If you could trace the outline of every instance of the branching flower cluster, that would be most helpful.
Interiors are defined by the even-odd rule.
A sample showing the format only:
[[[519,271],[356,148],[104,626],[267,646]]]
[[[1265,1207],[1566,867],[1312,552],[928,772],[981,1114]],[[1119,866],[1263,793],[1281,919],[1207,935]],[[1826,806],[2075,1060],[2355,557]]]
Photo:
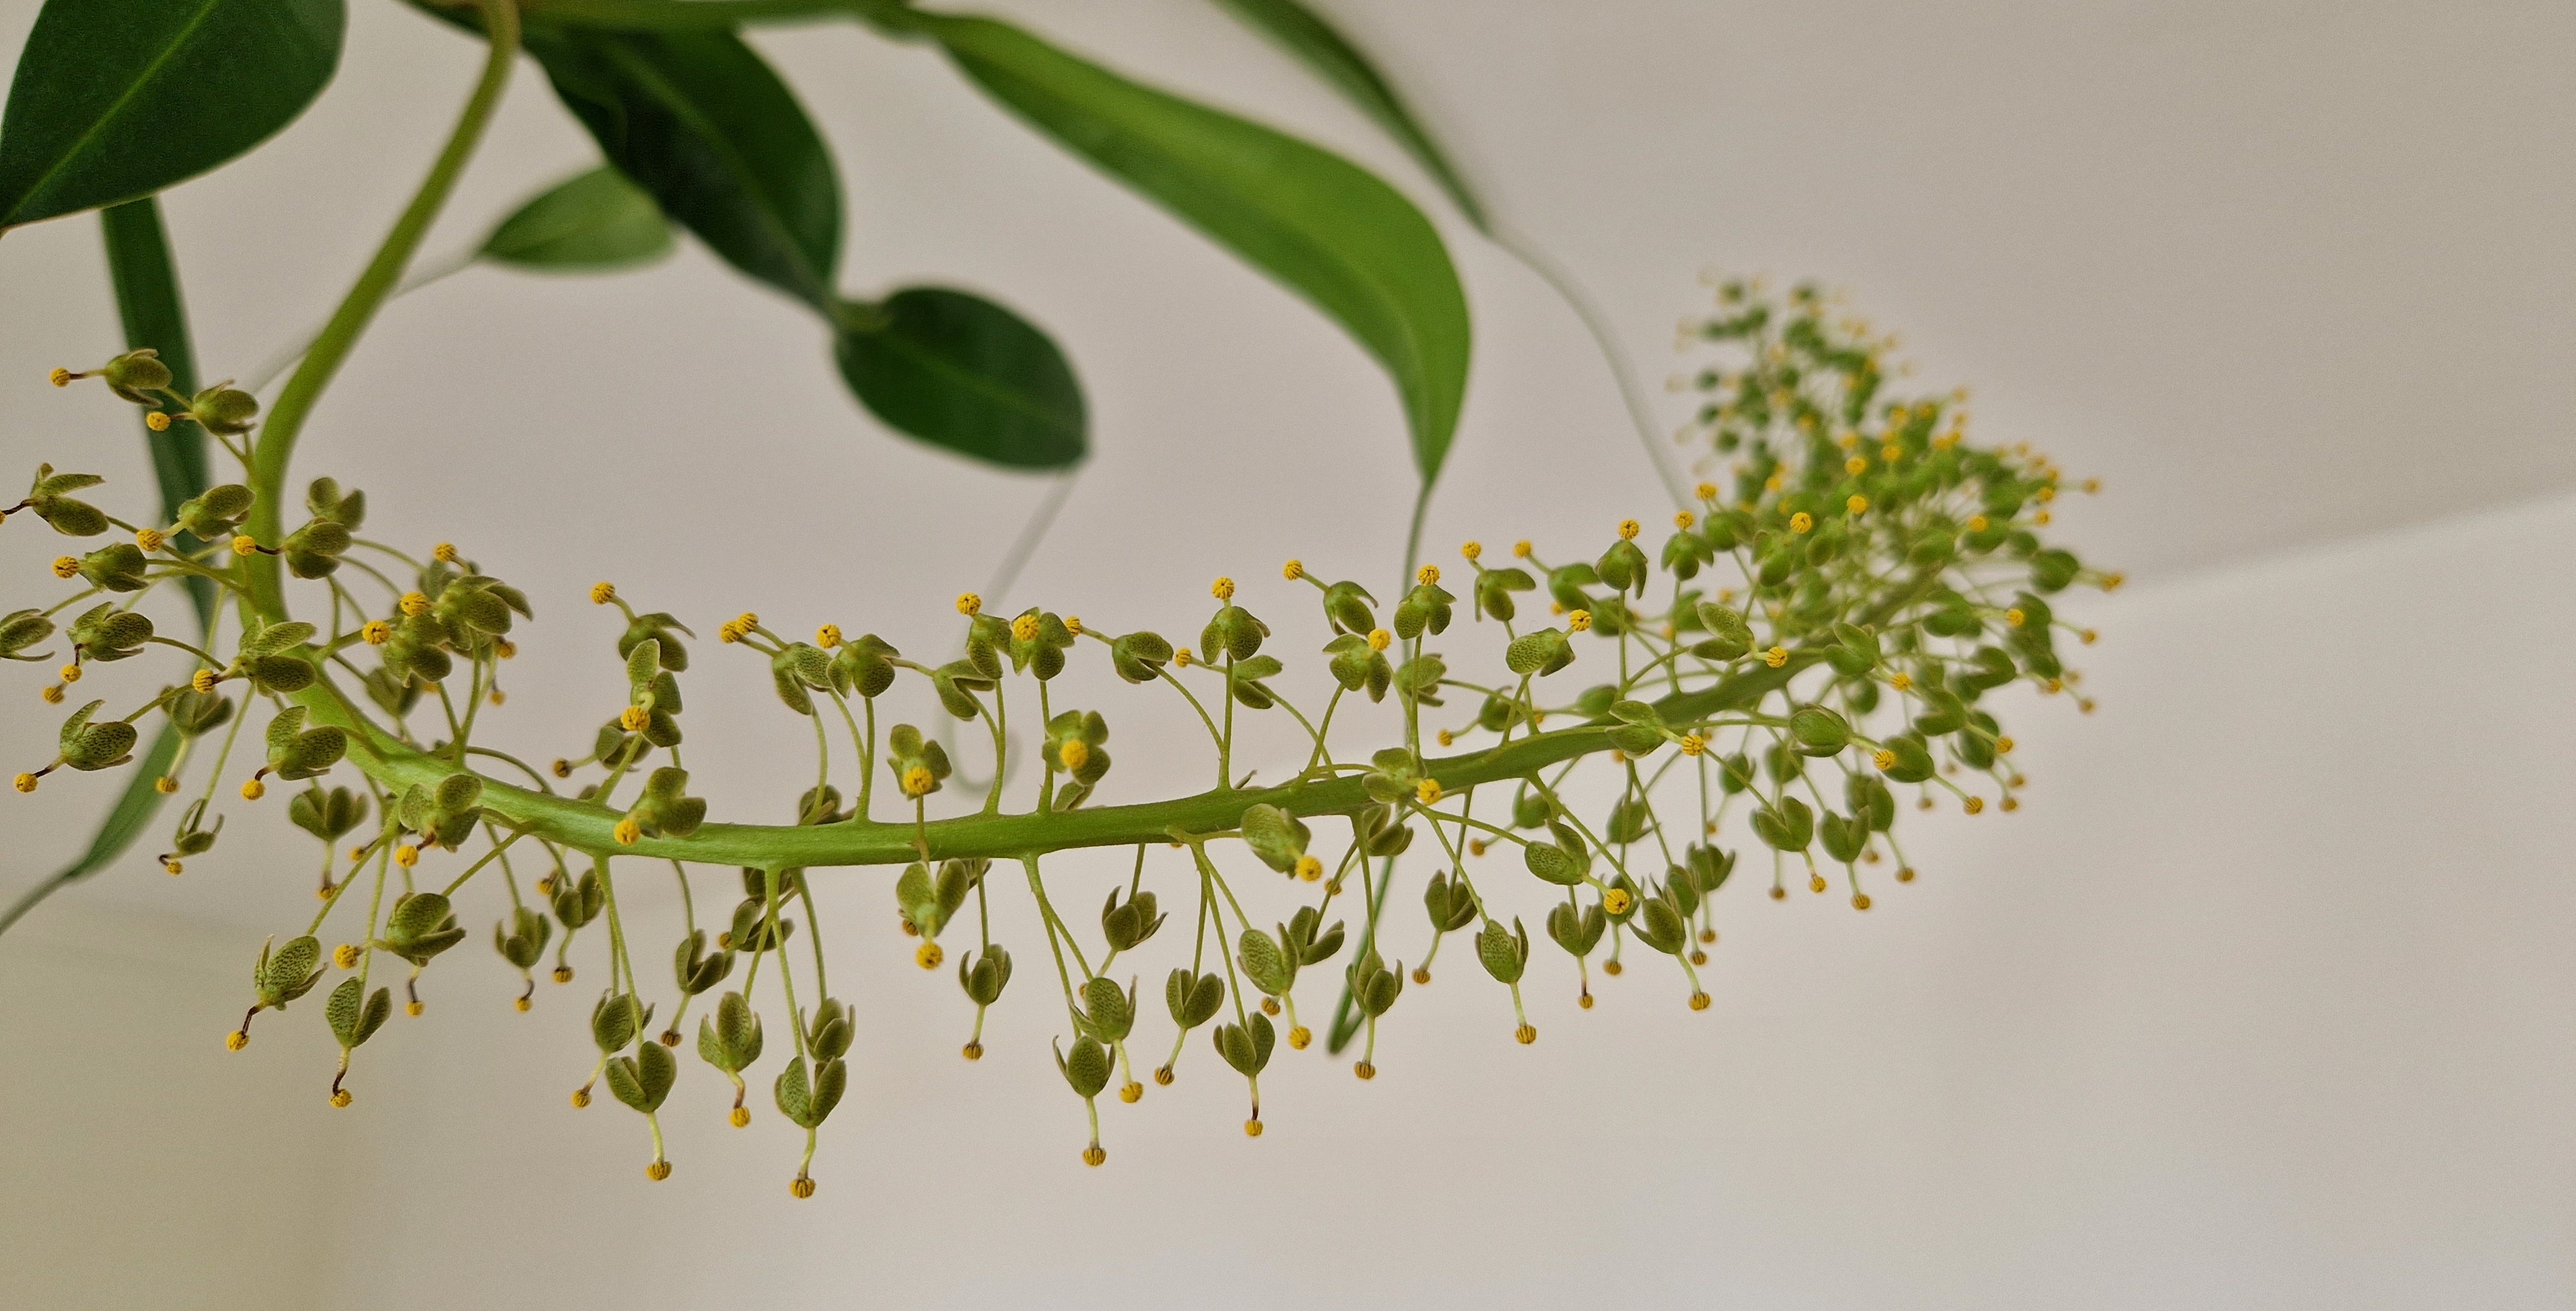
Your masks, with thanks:
[[[1466,543],[1458,568],[1424,567],[1392,598],[1286,563],[1322,626],[1287,642],[1221,577],[1192,644],[1033,608],[1005,617],[962,595],[953,659],[925,659],[827,622],[800,640],[747,613],[716,628],[717,643],[763,659],[779,702],[811,725],[818,765],[789,826],[715,822],[681,759],[693,629],[600,583],[588,599],[618,612],[623,700],[580,755],[537,768],[484,740],[529,599],[444,543],[421,557],[364,537],[364,493],[314,481],[301,524],[265,539],[243,527],[278,490],[250,457],[256,402],[227,386],[180,398],[149,350],[115,358],[94,374],[160,424],[197,423],[254,472],[181,505],[173,523],[127,523],[75,497],[101,480],[42,468],[19,506],[69,537],[128,536],[54,565],[72,595],[0,618],[0,655],[62,665],[43,695],[56,702],[92,668],[168,647],[185,668],[121,717],[95,699],[70,714],[49,761],[16,776],[23,793],[55,771],[131,765],[144,723],[163,716],[181,745],[144,763],[167,793],[202,775],[162,859],[171,875],[217,845],[224,780],[248,803],[291,783],[287,818],[323,845],[313,919],[259,952],[236,1050],[262,1010],[285,1010],[339,973],[321,1006],[341,1049],[329,1099],[346,1106],[351,1058],[391,1017],[395,979],[417,1017],[423,972],[470,936],[455,899],[497,870],[493,948],[523,976],[515,1005],[529,1010],[540,971],[569,984],[576,946],[602,942],[606,985],[590,1016],[596,1051],[575,1106],[602,1084],[651,1127],[653,1179],[669,1175],[659,1120],[696,1009],[694,1054],[731,1084],[733,1124],[749,1123],[751,1077],[807,1136],[792,1191],[810,1197],[816,1131],[841,1101],[859,1008],[832,993],[812,883],[827,866],[891,866],[894,908],[922,969],[953,968],[974,1015],[963,1054],[982,1056],[984,1018],[1014,980],[1015,953],[993,938],[989,899],[1026,889],[1065,1024],[1054,1059],[1090,1119],[1085,1161],[1103,1162],[1098,1100],[1173,1082],[1197,1031],[1247,1087],[1246,1133],[1261,1133],[1260,1079],[1279,1046],[1309,1048],[1297,985],[1338,990],[1364,1043],[1354,1073],[1374,1077],[1381,1028],[1453,934],[1510,997],[1517,1041],[1535,1041],[1520,991],[1538,972],[1531,931],[1488,895],[1526,877],[1547,889],[1542,935],[1571,958],[1580,1004],[1640,951],[1700,1010],[1717,895],[1748,852],[1769,863],[1769,897],[1842,883],[1854,908],[1870,909],[1864,866],[1915,877],[1894,832],[1903,805],[2015,808],[2022,783],[1993,695],[2018,682],[2055,694],[2074,684],[2052,598],[2074,584],[2117,585],[2037,536],[2065,484],[2044,457],[1970,445],[1961,398],[1882,398],[1884,345],[1802,287],[1782,305],[1728,283],[1718,317],[1689,330],[1731,354],[1695,379],[1711,399],[1692,435],[1731,468],[1653,539],[1633,520],[1575,558]],[[1205,729],[1212,786],[1192,797],[1119,799],[1104,711],[1064,704],[1054,681],[1076,661],[1100,661],[1141,695],[1171,698]],[[1133,846],[1136,873],[1080,928],[1049,897],[1048,856]],[[936,726],[879,722],[897,688],[926,688],[942,714],[989,742],[989,782],[950,815],[964,785]],[[222,590],[234,619],[193,643],[158,632],[136,603],[186,579]],[[628,937],[619,885],[675,871],[687,916],[678,942],[648,947]],[[1299,726],[1302,757],[1245,770],[1237,720],[1278,714]],[[1345,707],[1392,698],[1401,734],[1352,747]],[[1159,1018],[1126,960],[1156,940],[1172,949]],[[742,892],[728,914],[700,921],[690,883],[712,865]],[[1178,848],[1188,861],[1177,886],[1146,887],[1148,852]],[[285,609],[279,567],[315,593],[304,620]],[[1187,949],[1164,930],[1173,900],[1187,905]],[[1289,673],[1293,657],[1321,670],[1309,692]],[[1586,763],[1604,782],[1569,788]]]

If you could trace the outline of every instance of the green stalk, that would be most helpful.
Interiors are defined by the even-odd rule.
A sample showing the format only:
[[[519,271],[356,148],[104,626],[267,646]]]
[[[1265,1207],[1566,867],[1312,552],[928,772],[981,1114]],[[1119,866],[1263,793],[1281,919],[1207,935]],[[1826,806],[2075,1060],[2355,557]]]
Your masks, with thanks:
[[[484,71],[441,154],[376,254],[309,349],[266,418],[253,451],[252,482],[258,497],[246,527],[263,545],[276,546],[284,534],[281,512],[287,471],[296,442],[314,407],[385,300],[392,294],[489,123],[509,79],[520,38],[519,12],[513,0],[478,0],[490,42]],[[273,623],[288,618],[278,560],[270,555],[244,557],[249,597],[244,603]]]

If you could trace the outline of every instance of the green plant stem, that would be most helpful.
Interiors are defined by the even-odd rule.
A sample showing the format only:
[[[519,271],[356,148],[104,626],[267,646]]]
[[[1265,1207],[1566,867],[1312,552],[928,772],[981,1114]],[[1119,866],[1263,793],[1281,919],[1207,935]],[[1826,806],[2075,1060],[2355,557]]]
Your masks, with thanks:
[[[520,38],[518,8],[511,0],[479,0],[490,45],[483,73],[446,144],[419,189],[357,281],[308,350],[267,416],[253,451],[251,478],[258,497],[246,527],[253,537],[272,546],[284,536],[281,509],[287,469],[300,433],[315,405],[383,303],[391,295],[488,126],[509,79]],[[251,596],[245,603],[273,623],[289,617],[277,558],[256,554],[243,560]]]

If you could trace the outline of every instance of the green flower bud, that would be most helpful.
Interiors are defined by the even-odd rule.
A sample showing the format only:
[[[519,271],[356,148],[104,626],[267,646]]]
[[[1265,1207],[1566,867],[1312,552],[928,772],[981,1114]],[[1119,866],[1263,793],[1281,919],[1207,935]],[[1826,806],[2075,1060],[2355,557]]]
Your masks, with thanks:
[[[1250,660],[1270,633],[1267,625],[1242,608],[1229,603],[1221,607],[1201,633],[1200,647],[1203,658],[1210,663],[1216,662],[1221,654],[1237,661]]]
[[[1118,637],[1112,644],[1113,666],[1120,677],[1130,683],[1145,683],[1157,677],[1162,666],[1173,657],[1174,651],[1170,644],[1157,634],[1142,631]]]
[[[383,935],[374,944],[419,966],[425,966],[434,957],[463,940],[467,932],[458,925],[447,897],[436,892],[415,892],[399,897],[387,921]]]
[[[23,608],[0,619],[0,657],[22,660],[44,660],[52,658],[48,653],[30,656],[20,654],[27,647],[45,640],[55,632],[55,622],[37,610]]]
[[[1282,930],[1281,943],[1285,952],[1300,966],[1314,965],[1329,959],[1338,952],[1344,941],[1344,925],[1338,921],[1319,933],[1320,914],[1313,906],[1301,906]]]
[[[113,662],[138,654],[154,634],[154,626],[149,617],[136,612],[118,609],[113,603],[104,603],[87,611],[73,621],[68,634],[74,646],[90,661]]]
[[[229,436],[242,434],[250,430],[259,411],[259,403],[252,394],[234,388],[227,382],[201,390],[190,401],[190,415],[209,432]]]
[[[997,1002],[1011,977],[1012,963],[1009,953],[997,944],[985,948],[981,954],[970,952],[961,954],[959,969],[961,986],[978,1006],[991,1006]]]
[[[1275,1032],[1268,1018],[1256,1010],[1250,1014],[1243,1025],[1221,1024],[1213,1035],[1215,1046],[1228,1065],[1247,1078],[1255,1077],[1266,1065],[1275,1045]]]
[[[663,1103],[676,1079],[677,1062],[669,1050],[658,1043],[644,1043],[631,1055],[607,1060],[602,1070],[611,1092],[620,1102],[641,1113],[654,1114]]]
[[[1342,581],[1325,588],[1321,603],[1330,625],[1337,633],[1363,635],[1376,627],[1373,609],[1375,599],[1355,581]]]
[[[160,399],[150,394],[169,387],[174,379],[170,368],[160,360],[156,348],[143,348],[114,357],[98,370],[112,392],[120,398],[139,405],[158,407]]]
[[[1852,733],[1851,726],[1841,714],[1827,707],[1812,704],[1798,708],[1790,718],[1790,732],[1802,754],[1820,757],[1834,755],[1850,744]]]
[[[1478,617],[1508,622],[1516,616],[1516,604],[1512,598],[1511,593],[1534,590],[1536,583],[1528,572],[1517,567],[1481,570],[1473,589],[1473,597]]]
[[[1418,583],[1397,606],[1394,618],[1395,636],[1410,641],[1426,632],[1436,635],[1444,631],[1450,622],[1454,596],[1434,583]]]
[[[1059,1046],[1056,1051],[1056,1059],[1060,1072],[1078,1096],[1089,1099],[1098,1095],[1106,1086],[1111,1074],[1111,1059],[1107,1050],[1086,1032],[1077,1037],[1069,1058]]]
[[[1112,887],[1105,901],[1100,915],[1104,938],[1113,951],[1123,952],[1132,949],[1151,937],[1161,926],[1168,913],[1158,913],[1156,895],[1150,891],[1139,891],[1131,898],[1122,902],[1119,888]]]
[[[1801,851],[1811,843],[1814,831],[1814,818],[1810,807],[1795,797],[1785,796],[1775,805],[1764,805],[1753,813],[1752,826],[1757,836],[1768,845],[1783,851]]]
[[[367,1041],[388,1020],[392,1008],[389,989],[380,987],[365,995],[361,980],[353,975],[337,986],[326,1000],[326,1018],[336,1039],[344,1049],[353,1049]]]
[[[681,991],[688,996],[699,995],[719,984],[729,975],[735,961],[735,953],[726,949],[710,955],[705,950],[707,934],[701,929],[692,931],[675,949],[674,962],[675,978]]]
[[[96,699],[74,712],[65,722],[59,734],[59,749],[64,763],[77,770],[92,771],[122,765],[129,760],[138,735],[133,725],[121,721],[89,722],[105,703]]]
[[[234,534],[255,503],[255,495],[248,487],[238,484],[223,484],[211,488],[179,505],[175,518],[180,528],[206,541],[219,541]]]
[[[851,1008],[827,996],[818,1005],[807,1026],[807,1046],[818,1058],[838,1060],[848,1049],[854,1036]]]
[[[1268,933],[1246,927],[1239,936],[1237,960],[1249,980],[1264,993],[1273,997],[1285,994],[1293,987],[1297,965]]]
[[[800,1057],[791,1060],[774,1084],[774,1095],[781,1114],[801,1128],[817,1129],[841,1098],[846,1089],[847,1075],[844,1063],[836,1058],[823,1061],[817,1066],[809,1086],[805,1060]]]
[[[146,556],[133,542],[120,542],[80,556],[76,564],[79,575],[95,586],[114,592],[136,592],[146,587]]]
[[[1276,873],[1293,874],[1300,859],[1306,855],[1312,832],[1305,823],[1275,806],[1260,804],[1246,808],[1239,822],[1244,842],[1261,861]]]
[[[1632,593],[1642,596],[1650,577],[1650,566],[1642,550],[1631,540],[1623,538],[1613,544],[1595,565],[1597,575],[1603,583],[1622,593]]]
[[[1345,691],[1359,691],[1365,689],[1372,702],[1381,701],[1393,682],[1393,667],[1387,657],[1363,636],[1347,634],[1334,639],[1322,649],[1332,657],[1328,665],[1329,671]]]
[[[1551,938],[1572,955],[1584,957],[1597,946],[1607,927],[1607,918],[1597,902],[1581,909],[1569,902],[1556,904],[1550,911],[1547,926]]]
[[[356,489],[342,490],[333,478],[318,478],[308,485],[306,504],[310,514],[333,521],[354,533],[363,527],[366,505],[364,492]]]
[[[1548,628],[1525,634],[1513,640],[1506,649],[1505,664],[1511,672],[1525,676],[1544,676],[1561,670],[1573,661],[1574,653],[1568,636],[1560,629]]]
[[[697,1045],[701,1059],[730,1075],[737,1075],[758,1059],[764,1045],[761,1021],[741,992],[728,992],[719,1000],[714,1017],[702,1016]]]
[[[1133,982],[1124,992],[1108,978],[1094,977],[1086,982],[1081,989],[1084,1028],[1103,1043],[1113,1044],[1123,1040],[1132,1029],[1135,1015]]]
[[[293,824],[327,843],[332,843],[353,830],[366,819],[370,801],[366,794],[342,787],[325,790],[317,786],[291,797],[288,807],[288,817]]]
[[[604,907],[604,888],[595,871],[586,871],[576,880],[558,875],[555,890],[550,899],[555,916],[568,932],[580,929],[596,919]]]

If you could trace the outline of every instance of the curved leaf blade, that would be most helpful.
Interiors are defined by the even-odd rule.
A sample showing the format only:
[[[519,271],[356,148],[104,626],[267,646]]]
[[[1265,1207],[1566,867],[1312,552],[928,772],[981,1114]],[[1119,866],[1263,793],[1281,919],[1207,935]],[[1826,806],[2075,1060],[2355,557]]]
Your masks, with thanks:
[[[648,263],[666,256],[674,246],[673,235],[655,200],[612,166],[603,166],[565,180],[528,200],[494,229],[477,252],[481,259],[533,271],[585,272],[617,269]]]
[[[1482,204],[1392,86],[1362,51],[1322,17],[1296,0],[1217,0],[1243,22],[1266,35],[1336,89],[1407,151],[1479,231],[1487,231],[1488,224]]]
[[[565,104],[593,135],[609,161],[653,198],[667,217],[687,228],[735,268],[828,314],[833,311],[842,219],[837,174],[822,139],[786,85],[759,55],[732,32],[640,33],[531,28],[526,39]]]
[[[1081,462],[1087,451],[1087,411],[1078,381],[1060,350],[1044,333],[998,304],[961,291],[936,286],[902,289],[875,306],[847,306],[835,353],[844,378],[866,407],[886,424],[926,442],[991,463],[1027,469],[1064,469]]]
[[[1025,121],[1223,244],[1336,319],[1390,373],[1403,400],[1415,463],[1426,486],[1437,476],[1455,430],[1465,386],[1472,337],[1464,294],[1440,236],[1418,209],[1375,175],[1304,141],[1128,80],[999,20],[914,14],[906,22],[940,41],[963,73]]]
[[[0,125],[0,229],[135,199],[212,169],[252,149],[292,121],[318,94],[336,70],[345,26],[344,0],[47,0],[23,48]]]

